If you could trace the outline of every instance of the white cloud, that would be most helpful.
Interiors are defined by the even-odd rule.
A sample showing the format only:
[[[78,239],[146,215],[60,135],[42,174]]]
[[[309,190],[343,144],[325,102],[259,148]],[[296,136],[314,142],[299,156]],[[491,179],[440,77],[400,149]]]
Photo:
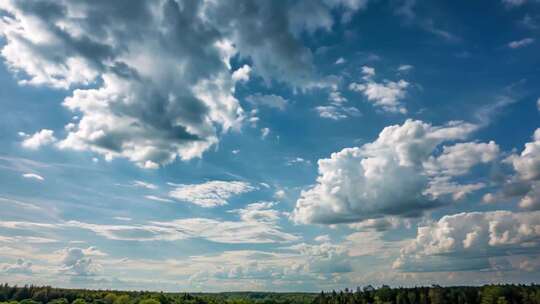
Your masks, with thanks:
[[[107,2],[97,6],[86,3],[49,1],[29,4],[8,0],[0,4],[3,17],[0,21],[0,34],[5,42],[0,53],[9,69],[21,76],[20,84],[46,86],[64,89],[70,92],[62,104],[81,119],[69,123],[66,137],[60,140],[59,148],[96,152],[109,160],[119,157],[125,158],[144,168],[157,168],[178,159],[187,160],[200,157],[208,149],[219,142],[219,135],[240,128],[245,118],[243,110],[234,95],[236,83],[248,80],[248,74],[254,73],[269,84],[273,81],[283,82],[295,89],[306,89],[330,85],[316,73],[311,50],[302,44],[301,33],[330,28],[333,23],[333,9],[340,15],[350,16],[365,6],[364,1],[313,1],[279,3],[242,0],[231,4],[218,1],[199,1],[184,5],[171,0],[131,4],[127,15],[122,2]],[[237,55],[250,61],[252,65],[231,72],[230,58]],[[28,141],[29,149],[42,144]],[[273,18],[266,18],[267,12],[273,12]]]
[[[484,268],[489,267],[486,258],[504,255],[534,253],[539,249],[540,231],[540,212],[516,213],[508,211],[493,211],[491,212],[478,212],[462,213],[444,216],[438,221],[419,228],[415,239],[402,248],[400,256],[394,263],[394,268],[414,272],[419,271],[456,270],[463,266]]]
[[[146,199],[155,201],[160,202],[166,202],[170,203],[174,202],[173,200],[157,196],[153,195],[147,195],[143,197],[147,198]]]
[[[50,230],[66,230],[81,229],[91,231],[100,236],[110,240],[147,242],[148,241],[172,241],[199,238],[220,243],[284,243],[297,241],[299,236],[283,231],[276,223],[280,213],[272,208],[274,203],[266,202],[259,202],[234,211],[239,215],[240,220],[221,220],[206,218],[187,218],[168,221],[152,221],[142,224],[96,224],[77,221],[72,221],[53,223],[48,223],[13,221],[6,221],[0,222],[0,227],[4,228],[35,231],[37,228],[41,231]],[[105,254],[91,247],[82,252],[86,255],[101,256]]]
[[[370,67],[364,66],[362,69],[364,83],[356,83],[354,82],[349,85],[350,90],[362,93],[367,99],[369,101],[373,102],[374,106],[378,107],[385,111],[395,113],[400,113],[404,114],[407,112],[401,101],[406,95],[406,89],[410,86],[408,82],[402,79],[396,82],[385,80],[382,82],[377,82],[372,79],[375,74],[375,69]]]
[[[309,223],[334,223],[360,221],[371,218],[376,218],[386,215],[401,215],[412,216],[419,215],[424,209],[437,207],[440,203],[423,193],[429,185],[429,176],[424,173],[424,164],[439,145],[444,142],[463,139],[476,129],[475,125],[462,122],[452,122],[443,126],[434,126],[420,121],[408,120],[402,125],[395,125],[384,128],[376,140],[361,147],[347,148],[332,154],[330,158],[318,160],[319,175],[315,186],[301,193],[292,216],[296,222]]]
[[[58,253],[61,255],[61,264],[60,271],[63,273],[67,273],[72,275],[81,276],[87,276],[94,275],[102,271],[102,266],[94,261],[91,256],[102,255],[101,252],[96,250],[92,247],[91,247],[87,249],[75,248],[66,248]]]
[[[45,180],[44,179],[42,176],[35,173],[26,173],[22,175],[25,178],[29,179],[33,179],[41,181]]]
[[[1,269],[3,273],[14,274],[32,274],[32,263],[24,260],[24,259],[19,258],[14,264],[4,264]]]
[[[176,188],[169,192],[169,196],[175,199],[195,204],[206,208],[224,205],[226,205],[229,198],[233,196],[252,191],[256,189],[248,183],[237,181],[211,181],[201,184],[178,184],[180,185],[173,184]]]
[[[412,65],[404,64],[405,65],[400,65],[397,70],[400,72],[407,72],[413,69],[414,67]]]
[[[241,220],[245,222],[265,222],[270,223],[278,221],[280,218],[280,212],[272,208],[277,204],[273,202],[259,202],[257,203],[253,203],[248,205],[244,208],[240,209],[232,210],[230,212],[239,214]]]
[[[518,174],[519,178],[523,180],[536,180],[540,179],[540,128],[535,131],[533,138],[533,141],[525,144],[525,148],[519,155],[515,154],[511,155],[505,160],[512,165],[514,169]]]
[[[286,196],[286,192],[282,189],[277,190],[274,194],[274,198],[279,199],[277,200],[284,199]]]
[[[526,210],[540,210],[540,182],[535,182],[531,184],[530,189],[520,200],[519,203],[519,207]]]
[[[143,182],[145,181],[136,180],[132,182],[135,187],[145,188],[150,190],[154,190],[158,188],[159,187],[151,183]]]
[[[314,245],[302,243],[288,247],[291,249],[299,251],[306,261],[304,266],[308,272],[321,273],[345,273],[353,271],[352,270],[351,262],[347,250],[344,246],[334,245],[327,242]]]
[[[262,128],[261,131],[261,138],[264,139],[270,134],[270,129],[265,127],[266,128]]]
[[[338,65],[346,63],[346,61],[343,57],[341,57],[339,58],[335,61],[336,66],[337,65]]]
[[[509,48],[516,49],[525,47],[531,44],[535,41],[533,38],[525,38],[523,39],[509,42],[508,45]]]
[[[393,217],[384,217],[380,218],[369,219],[362,221],[358,223],[349,224],[350,228],[358,230],[367,230],[384,231],[396,228],[401,224],[399,218]]]
[[[350,106],[346,106],[345,103],[347,103],[347,99],[341,95],[340,91],[331,91],[328,99],[330,102],[330,104],[322,106],[318,106],[314,108],[318,113],[321,118],[336,120],[344,119],[350,117],[361,116],[361,112],[357,108]]]
[[[501,189],[493,193],[488,193],[484,195],[483,200],[486,203],[493,203],[515,198],[519,198],[518,206],[523,209],[530,210],[540,210],[540,128],[534,132],[533,141],[526,143],[523,151],[519,154],[514,152],[502,162],[508,164],[513,168],[514,173],[505,177]]]
[[[488,143],[475,143],[477,142],[460,143],[450,146],[443,146],[443,152],[438,156],[431,156],[424,166],[430,174],[440,174],[452,176],[464,175],[474,166],[481,163],[488,163],[494,161],[498,156],[500,151],[498,146],[495,142],[491,141]]]
[[[275,108],[283,111],[286,107],[288,103],[288,101],[282,97],[277,95],[272,94],[268,95],[264,95],[259,93],[255,93],[257,94],[246,96],[246,100],[255,106],[264,106],[272,108]]]
[[[286,164],[289,166],[296,164],[298,164],[311,165],[311,161],[305,159],[301,157],[295,157],[297,158],[292,158],[288,160]]]
[[[536,103],[538,111],[540,111],[540,99],[539,97]]]
[[[450,180],[450,176],[434,176],[429,182],[428,188],[423,191],[423,194],[431,197],[435,199],[438,199],[447,195],[451,195],[451,198],[455,201],[461,200],[471,193],[481,189],[487,186],[483,183],[460,184]]]
[[[25,148],[33,150],[36,150],[43,146],[51,144],[56,142],[57,140],[54,135],[54,131],[46,129],[43,129],[39,131],[28,137],[23,140],[22,145]]]
[[[314,240],[321,243],[330,242],[330,236],[326,234],[324,235],[320,235],[316,237],[315,238]]]
[[[372,67],[366,66],[362,66],[361,69],[363,75],[363,79],[366,80],[371,79],[376,73],[374,68]]]
[[[243,65],[242,67],[233,72],[232,77],[233,81],[236,82],[248,82],[250,78],[251,67],[248,65]]]
[[[353,107],[343,107],[332,105],[328,105],[326,106],[317,106],[315,109],[318,113],[320,117],[333,120],[340,120],[345,119],[349,117],[360,116],[361,112],[357,108]]]

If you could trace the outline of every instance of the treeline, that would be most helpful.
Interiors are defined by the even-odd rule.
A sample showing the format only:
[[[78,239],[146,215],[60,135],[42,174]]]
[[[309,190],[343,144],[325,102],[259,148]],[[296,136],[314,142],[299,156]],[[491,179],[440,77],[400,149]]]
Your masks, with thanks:
[[[141,291],[125,291],[103,290],[69,289],[54,288],[47,286],[20,286],[0,285],[0,304],[384,304],[540,304],[540,285],[488,285],[480,287],[442,287],[438,286],[407,288],[392,288],[385,286],[374,288],[370,286],[353,290],[347,289],[340,291],[313,293],[281,293],[259,292],[205,293],[172,293]]]
[[[313,293],[284,293],[250,292],[206,293],[172,293],[141,291],[90,290],[84,289],[69,289],[55,288],[48,286],[36,286],[30,285],[19,287],[6,284],[0,286],[0,304],[311,304],[317,295]]]
[[[376,289],[370,286],[354,291],[347,289],[339,292],[333,291],[329,293],[321,292],[314,300],[313,304],[405,304],[540,304],[540,285],[488,285],[481,287],[442,287],[438,286],[426,287],[404,288],[391,288],[386,286]]]

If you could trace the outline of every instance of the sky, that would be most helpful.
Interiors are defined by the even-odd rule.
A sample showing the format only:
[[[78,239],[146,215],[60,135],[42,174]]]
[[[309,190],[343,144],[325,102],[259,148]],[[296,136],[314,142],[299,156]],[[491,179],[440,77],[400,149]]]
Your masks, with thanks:
[[[264,290],[269,291],[317,291],[369,285],[477,285],[489,283],[540,283],[540,2],[533,0],[471,1],[373,0],[221,1],[211,0],[27,1],[0,1],[0,282],[68,287],[194,291]]]

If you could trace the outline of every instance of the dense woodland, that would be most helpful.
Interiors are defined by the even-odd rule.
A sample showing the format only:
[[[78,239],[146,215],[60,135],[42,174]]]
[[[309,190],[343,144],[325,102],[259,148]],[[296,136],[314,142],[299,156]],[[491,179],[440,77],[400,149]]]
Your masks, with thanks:
[[[219,304],[223,303],[230,304],[362,304],[366,303],[419,304],[471,304],[475,303],[484,304],[540,304],[540,285],[488,285],[480,287],[442,287],[438,286],[407,288],[392,288],[385,286],[374,288],[370,286],[354,290],[346,289],[342,291],[336,291],[316,293],[285,293],[251,292],[207,293],[172,293],[137,291],[90,290],[82,289],[64,289],[48,287],[28,286],[19,287],[6,284],[0,286],[0,304]]]

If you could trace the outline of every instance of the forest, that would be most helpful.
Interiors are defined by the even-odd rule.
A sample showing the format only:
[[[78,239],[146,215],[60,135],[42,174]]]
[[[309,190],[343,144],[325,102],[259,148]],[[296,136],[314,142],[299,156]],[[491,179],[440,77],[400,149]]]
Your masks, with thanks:
[[[443,287],[435,285],[430,287],[398,288],[393,288],[384,285],[378,288],[370,286],[353,289],[346,288],[339,291],[322,291],[318,293],[290,293],[256,292],[191,293],[169,292],[97,290],[55,288],[48,286],[12,286],[5,284],[0,286],[0,304],[223,304],[369,304],[496,304],[540,304],[540,285],[535,284],[527,285],[488,285],[475,287],[467,286]]]

